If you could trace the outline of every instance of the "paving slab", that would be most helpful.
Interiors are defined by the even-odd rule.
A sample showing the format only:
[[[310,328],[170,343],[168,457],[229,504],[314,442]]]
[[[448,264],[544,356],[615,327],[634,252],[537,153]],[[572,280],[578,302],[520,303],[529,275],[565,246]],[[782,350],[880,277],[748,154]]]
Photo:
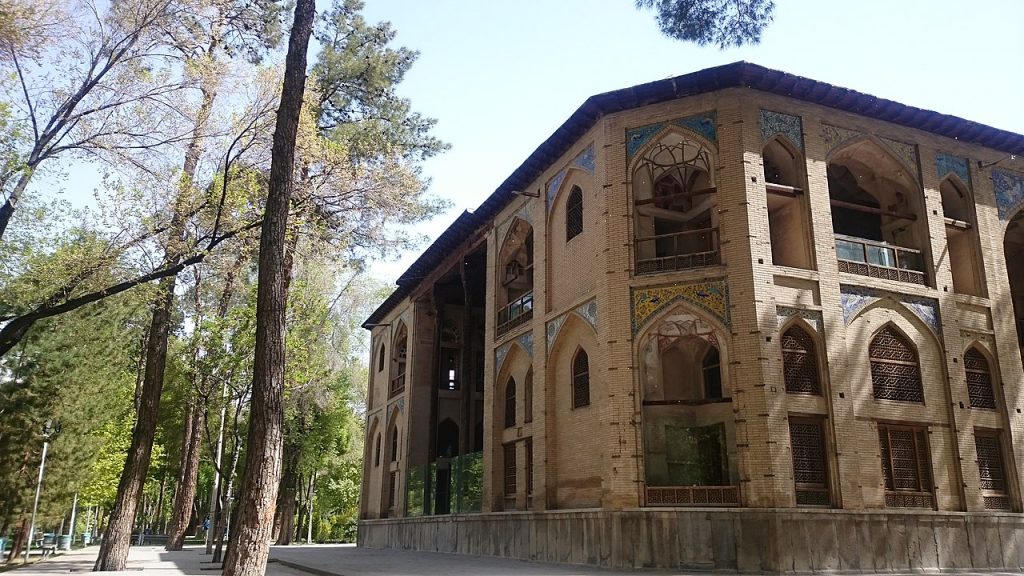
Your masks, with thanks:
[[[28,565],[13,565],[8,568],[13,576],[52,576],[56,574],[83,573],[102,575],[118,574],[125,576],[141,572],[157,576],[216,576],[222,572],[214,565],[209,563],[210,557],[202,547],[187,547],[181,551],[167,552],[160,546],[131,546],[126,569],[122,572],[91,572],[99,551],[98,545],[55,555],[44,561],[33,562]],[[267,576],[311,576],[308,572],[298,570],[274,562],[269,564],[266,572]]]

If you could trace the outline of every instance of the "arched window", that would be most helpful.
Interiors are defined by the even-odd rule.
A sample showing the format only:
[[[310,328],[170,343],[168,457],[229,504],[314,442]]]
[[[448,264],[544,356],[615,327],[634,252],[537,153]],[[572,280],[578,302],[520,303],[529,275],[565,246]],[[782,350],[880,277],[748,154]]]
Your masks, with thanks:
[[[379,372],[384,370],[385,362],[385,346],[382,342],[379,349],[378,358],[378,370]]]
[[[531,423],[533,420],[533,378],[532,367],[526,377],[524,384],[524,423]]]
[[[497,289],[496,300],[498,307],[496,333],[499,336],[528,322],[533,316],[533,228],[527,221],[516,218],[504,240],[498,256],[498,279],[501,287]]]
[[[577,186],[573,186],[566,203],[566,242],[583,232],[583,198],[581,189]]]
[[[375,444],[374,466],[379,467],[381,462],[381,447],[382,441],[380,433],[376,433]]]
[[[989,364],[984,355],[973,347],[965,353],[963,357],[969,396],[970,406],[974,408],[996,409],[996,404]]]
[[[438,457],[451,458],[459,455],[459,436],[460,430],[458,425],[450,418],[446,418],[438,425],[437,440],[437,453]]]
[[[906,339],[891,326],[885,326],[875,336],[870,343],[869,352],[874,393],[874,398],[879,399],[912,402],[924,402],[919,363],[916,352]]]
[[[702,364],[703,377],[705,389],[705,399],[719,399],[723,398],[720,364],[720,354],[717,348],[710,346],[705,354]]]
[[[821,393],[816,353],[813,339],[805,330],[795,324],[782,335],[782,348],[785,386],[788,393],[800,393],[820,395]]]
[[[504,420],[506,428],[514,427],[516,423],[516,383],[513,378],[509,378],[505,388],[505,407]]]
[[[577,352],[572,362],[572,386],[573,408],[578,408],[590,405],[590,399],[589,360],[587,352],[581,348]]]
[[[397,426],[393,426],[392,431],[391,439],[390,462],[397,462],[398,458],[399,435]]]

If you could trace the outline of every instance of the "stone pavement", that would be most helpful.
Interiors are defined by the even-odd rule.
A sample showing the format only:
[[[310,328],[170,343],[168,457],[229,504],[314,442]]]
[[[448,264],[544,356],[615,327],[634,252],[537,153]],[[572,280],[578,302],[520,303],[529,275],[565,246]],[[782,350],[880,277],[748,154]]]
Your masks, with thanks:
[[[131,546],[126,572],[91,572],[100,546],[91,546],[86,548],[62,553],[40,562],[34,562],[26,566],[12,565],[14,576],[51,576],[57,574],[80,573],[129,575],[138,572],[156,576],[219,576],[220,571],[211,569],[213,565],[208,563],[209,558],[201,547],[192,547],[176,552],[167,552],[160,546]],[[267,576],[311,576],[308,572],[300,571],[275,562],[268,565]]]
[[[269,576],[552,576],[615,576],[653,574],[684,574],[676,571],[617,571],[584,566],[545,564],[498,558],[455,555],[441,553],[357,548],[353,545],[303,545],[271,548],[271,560],[265,573]],[[206,561],[210,558],[197,546],[178,552],[167,552],[158,546],[132,546],[126,573],[103,572],[98,574],[119,574],[127,576],[134,572],[142,572],[155,576],[219,576],[221,572]],[[52,576],[56,574],[87,573],[92,569],[99,547],[92,547],[61,554],[44,561],[17,568],[14,576]],[[986,573],[991,576],[1006,573]]]

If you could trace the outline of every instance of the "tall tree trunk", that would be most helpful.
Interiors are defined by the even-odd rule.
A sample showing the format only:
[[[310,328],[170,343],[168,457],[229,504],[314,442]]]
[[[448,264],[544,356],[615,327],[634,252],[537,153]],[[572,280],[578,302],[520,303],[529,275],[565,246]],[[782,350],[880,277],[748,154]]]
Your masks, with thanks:
[[[202,434],[205,426],[205,411],[197,407],[190,408],[192,415],[189,425],[191,432],[188,436],[188,444],[183,446],[184,464],[181,471],[178,488],[174,502],[171,521],[166,548],[169,551],[181,550],[192,516],[193,504],[195,500],[199,467],[200,463]]]
[[[154,529],[154,533],[163,533],[164,507],[164,500],[166,487],[167,473],[166,468],[164,468],[161,473],[160,485],[156,511],[156,519]]]
[[[176,279],[176,275],[161,279],[158,289],[146,349],[146,365],[138,407],[138,414],[131,445],[114,504],[111,509],[108,528],[94,566],[95,571],[124,571],[129,549],[132,523],[136,513],[139,499],[149,467],[166,365],[167,345]],[[181,258],[181,247],[179,243],[183,240],[186,224],[184,214],[200,154],[203,129],[212,109],[216,92],[203,90],[203,100],[197,113],[193,134],[186,152],[182,175],[174,208],[164,259],[167,264],[177,263]]]
[[[283,435],[283,401],[285,314],[286,304],[284,258],[288,213],[293,177],[295,144],[306,79],[306,56],[315,14],[315,0],[297,0],[286,60],[284,79],[273,142],[268,195],[261,235],[258,278],[255,356],[246,464],[240,500],[238,521],[232,532],[233,544],[224,565],[223,576],[259,576],[265,573],[280,473]]]
[[[278,516],[280,521],[276,545],[290,545],[295,529],[296,498],[297,480],[296,472],[298,463],[298,450],[289,450],[287,455],[280,485],[280,490],[278,502]]]
[[[8,556],[7,561],[9,563],[19,555],[26,542],[26,536],[29,529],[28,522],[30,521],[26,515],[22,520],[21,525],[15,536],[11,549]]]

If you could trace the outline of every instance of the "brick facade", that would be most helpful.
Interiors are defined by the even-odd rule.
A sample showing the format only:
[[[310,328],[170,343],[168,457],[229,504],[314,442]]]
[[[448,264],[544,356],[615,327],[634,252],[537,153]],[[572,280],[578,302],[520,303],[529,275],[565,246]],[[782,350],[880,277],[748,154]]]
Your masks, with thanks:
[[[1024,175],[1024,162],[994,149],[816,103],[751,88],[729,87],[605,113],[482,225],[473,226],[398,302],[389,302],[373,325],[361,536],[363,544],[423,547],[410,542],[380,542],[374,519],[462,512],[532,511],[537,522],[544,511],[596,509],[609,512],[670,507],[720,505],[739,509],[785,509],[788,522],[810,505],[818,523],[829,510],[927,514],[1020,512],[1024,380],[1006,261],[1003,238],[1008,224],[993,186],[992,167]],[[941,192],[951,157],[958,189],[972,199],[966,220],[946,216]],[[973,407],[967,381],[983,382],[985,372],[966,372],[964,356],[973,346],[972,362],[988,370],[996,409]],[[820,394],[787,392],[787,374],[796,358],[810,363]],[[576,188],[582,193],[582,232],[567,240],[566,198]],[[813,351],[806,357],[783,351],[783,334],[796,325]],[[447,418],[460,430],[457,454],[442,454],[438,425]],[[404,389],[396,391],[395,337],[407,330]],[[465,465],[458,457],[480,453],[480,484],[455,479]],[[506,385],[515,384],[515,422],[506,421]],[[515,494],[506,493],[509,452],[515,450]],[[582,349],[589,361],[585,379],[574,372],[573,361]],[[875,225],[879,238],[836,233]],[[946,244],[950,233],[969,250],[969,260]],[[573,396],[584,379],[589,382],[589,404]],[[514,262],[517,245],[532,246],[532,257]],[[389,433],[397,428],[399,451],[391,462]],[[897,396],[917,383],[924,400],[887,395]],[[972,294],[957,292],[974,269]],[[906,351],[879,334],[905,339]],[[711,159],[707,171],[700,167],[699,154]]]

